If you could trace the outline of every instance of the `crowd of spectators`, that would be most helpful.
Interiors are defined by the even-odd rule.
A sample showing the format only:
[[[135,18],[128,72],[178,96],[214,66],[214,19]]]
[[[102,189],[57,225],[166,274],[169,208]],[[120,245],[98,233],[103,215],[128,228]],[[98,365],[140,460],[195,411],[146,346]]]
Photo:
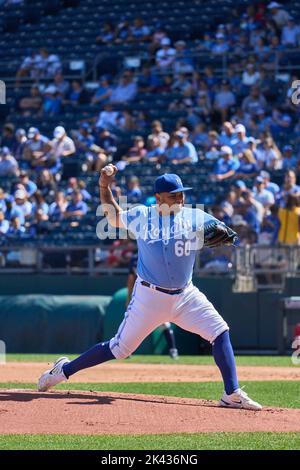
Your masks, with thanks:
[[[95,41],[100,44],[136,43],[145,45],[146,53],[141,69],[135,70],[126,68],[115,78],[108,75],[101,76],[97,87],[92,93],[78,80],[68,81],[63,77],[60,57],[46,50],[30,51],[18,70],[16,81],[18,91],[17,112],[26,117],[57,115],[57,121],[63,121],[64,113],[80,111],[80,106],[90,106],[96,113],[68,131],[61,125],[56,126],[52,135],[44,136],[37,128],[17,129],[10,123],[5,124],[1,138],[0,177],[13,177],[18,181],[9,194],[0,189],[0,231],[7,236],[28,233],[38,233],[49,230],[49,224],[56,224],[63,220],[83,218],[89,211],[89,206],[95,195],[87,192],[82,182],[71,177],[66,193],[61,191],[59,183],[64,164],[68,158],[80,158],[85,164],[86,172],[97,172],[112,160],[126,178],[126,168],[132,164],[145,163],[154,165],[154,174],[166,164],[176,165],[178,173],[187,165],[198,167],[211,163],[206,179],[211,188],[224,187],[223,193],[210,209],[214,215],[235,228],[240,233],[240,243],[295,243],[299,241],[299,229],[294,222],[287,226],[285,210],[299,215],[300,187],[296,184],[300,170],[300,107],[290,99],[294,92],[293,83],[297,76],[279,77],[275,76],[275,67],[279,59],[284,64],[286,50],[300,47],[300,30],[295,20],[275,1],[266,6],[262,3],[249,7],[242,13],[233,9],[231,22],[219,25],[213,33],[204,33],[203,39],[194,41],[192,45],[182,40],[172,41],[166,30],[159,25],[153,28],[140,18],[130,22],[123,18],[117,25],[104,23]],[[148,109],[136,109],[135,104],[146,95],[152,94],[154,100],[168,93],[177,96],[167,103],[165,111],[174,117],[173,129],[166,129],[161,119],[154,119]],[[127,195],[130,203],[153,201],[143,187],[143,181],[132,175],[127,178],[127,188],[120,188],[117,179],[112,188],[114,196]],[[232,59],[221,77],[211,64],[199,69],[195,52],[200,55],[206,53],[213,57],[230,52]],[[35,82],[27,94],[20,87],[22,77],[29,77]],[[284,175],[284,182],[278,186],[272,179],[276,172]],[[134,134],[130,145],[123,142],[126,133]]]

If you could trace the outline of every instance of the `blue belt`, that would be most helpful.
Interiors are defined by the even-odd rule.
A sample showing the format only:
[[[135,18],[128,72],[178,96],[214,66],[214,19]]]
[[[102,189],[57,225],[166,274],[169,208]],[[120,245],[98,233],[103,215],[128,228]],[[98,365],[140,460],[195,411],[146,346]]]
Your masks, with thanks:
[[[153,286],[149,283],[145,281],[141,281],[141,284],[149,288],[153,288],[158,291],[171,295],[174,295],[182,293],[184,289],[178,289],[174,290],[164,289],[156,286],[152,287],[150,286]]]

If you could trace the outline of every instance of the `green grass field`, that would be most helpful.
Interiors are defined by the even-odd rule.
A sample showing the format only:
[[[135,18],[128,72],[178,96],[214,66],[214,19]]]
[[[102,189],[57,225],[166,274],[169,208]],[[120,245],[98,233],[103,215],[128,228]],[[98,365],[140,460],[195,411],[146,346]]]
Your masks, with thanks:
[[[161,435],[113,435],[99,436],[61,435],[10,435],[0,436],[0,450],[21,449],[77,449],[110,450],[209,450],[213,449],[222,450],[259,449],[263,450],[300,449],[300,435],[296,433],[215,433],[211,434],[183,434]],[[223,389],[221,382],[210,382],[188,383],[124,383],[72,384],[72,390],[89,390],[105,392],[118,392],[152,394],[190,398],[218,399]],[[258,382],[249,381],[240,383],[246,386],[246,391],[265,406],[300,408],[300,395],[299,382],[288,381]],[[213,359],[208,356],[183,356],[177,361],[173,361],[165,356],[133,356],[130,361],[137,363],[153,363],[178,364],[191,364],[208,365],[213,364]],[[289,357],[259,356],[242,356],[237,358],[237,365],[299,367],[292,365]],[[8,355],[8,361],[31,362],[29,361],[50,362],[59,355]],[[35,388],[35,384],[1,383],[0,388]],[[57,387],[61,389],[70,389],[70,384],[64,384]]]

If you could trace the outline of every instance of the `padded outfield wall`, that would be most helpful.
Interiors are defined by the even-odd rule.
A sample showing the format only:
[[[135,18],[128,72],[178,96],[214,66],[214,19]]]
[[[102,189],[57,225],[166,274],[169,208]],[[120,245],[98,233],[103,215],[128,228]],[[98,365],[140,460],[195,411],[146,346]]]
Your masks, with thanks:
[[[114,333],[124,314],[124,304],[126,296],[126,276],[61,276],[39,275],[1,275],[0,280],[0,338],[6,342],[8,352],[79,353],[96,342],[110,338]],[[284,293],[264,292],[240,294],[232,292],[232,279],[216,277],[214,278],[195,278],[194,282],[207,296],[211,300],[230,326],[232,340],[235,348],[241,350],[277,350],[277,328],[280,300],[283,296],[300,295],[300,278],[289,279]],[[200,354],[207,345],[195,335],[176,329],[176,334],[181,354]],[[156,330],[141,346],[137,352],[142,353],[166,353],[166,345],[160,330]],[[294,321],[300,321],[299,315]]]

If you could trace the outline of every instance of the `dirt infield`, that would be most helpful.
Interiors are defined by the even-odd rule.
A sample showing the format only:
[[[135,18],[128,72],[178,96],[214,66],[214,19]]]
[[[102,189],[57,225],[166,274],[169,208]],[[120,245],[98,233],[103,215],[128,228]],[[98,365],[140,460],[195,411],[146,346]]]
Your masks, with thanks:
[[[216,402],[203,400],[106,392],[102,393],[75,391],[54,391],[46,393],[24,390],[0,390],[0,434],[90,434],[134,434],[187,433],[235,432],[300,432],[300,409],[282,409],[268,408],[257,412],[242,410],[225,409],[218,407]]]
[[[134,364],[129,361],[120,363],[108,363],[88,369],[82,371],[70,379],[70,384],[87,382],[94,383],[139,382],[188,382],[221,381],[221,376],[216,366],[181,365],[177,364],[172,365],[162,364]],[[0,366],[0,383],[36,383],[38,377],[45,369],[49,368],[50,364],[44,363],[16,363],[11,362]],[[244,367],[238,367],[239,381],[250,380],[258,381],[279,380],[300,380],[300,367]]]

